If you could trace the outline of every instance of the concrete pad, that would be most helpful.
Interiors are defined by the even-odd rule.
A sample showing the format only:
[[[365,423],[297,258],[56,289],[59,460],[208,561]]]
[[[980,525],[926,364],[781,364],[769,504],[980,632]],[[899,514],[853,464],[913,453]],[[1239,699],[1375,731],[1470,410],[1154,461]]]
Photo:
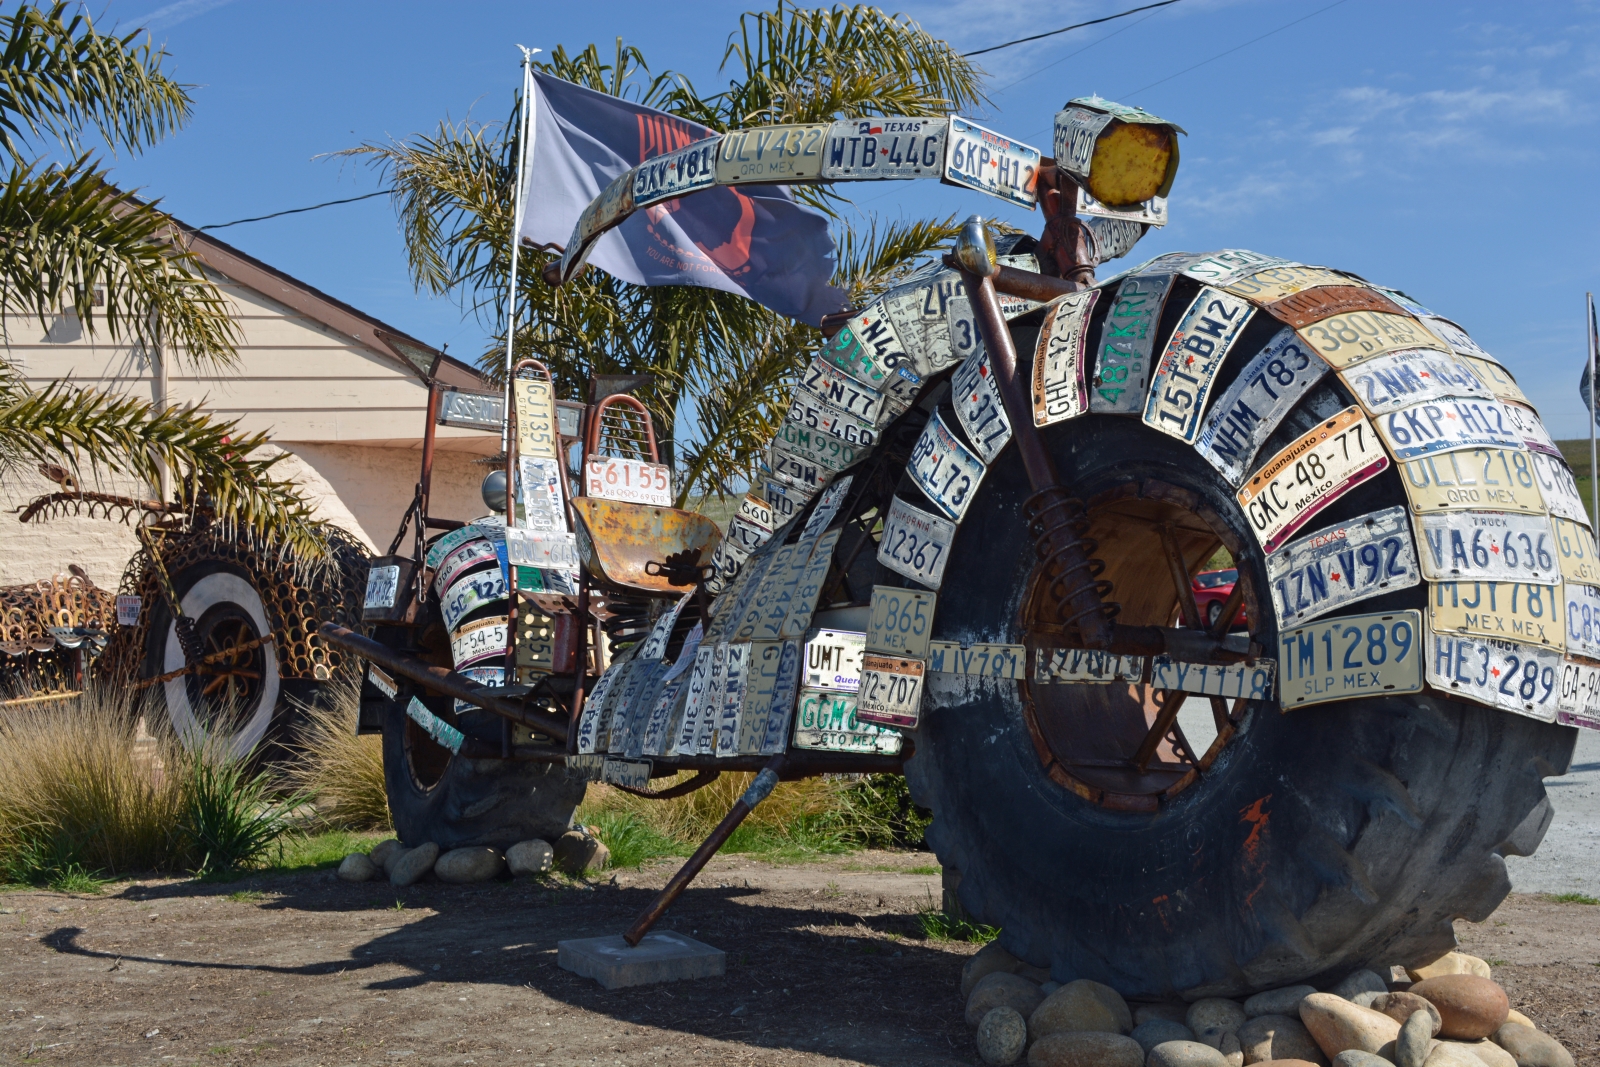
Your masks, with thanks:
[[[653,932],[646,935],[637,947],[630,947],[621,935],[558,941],[558,964],[562,968],[595,980],[608,989],[680,980],[720,976],[725,973],[726,953],[682,934],[670,932]]]

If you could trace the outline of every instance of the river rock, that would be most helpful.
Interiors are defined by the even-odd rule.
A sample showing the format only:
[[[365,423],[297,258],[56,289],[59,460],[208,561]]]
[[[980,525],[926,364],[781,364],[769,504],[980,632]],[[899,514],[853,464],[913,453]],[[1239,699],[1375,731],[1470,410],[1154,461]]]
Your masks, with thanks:
[[[1047,1034],[1033,1042],[1028,1052],[1027,1061],[1028,1067],[1144,1067],[1145,1056],[1138,1043],[1127,1037],[1117,1033],[1060,1031]],[[1028,1027],[1032,1033],[1032,1019]]]
[[[1219,1049],[1223,1034],[1237,1031],[1246,1021],[1246,1014],[1242,1006],[1234,1001],[1222,998],[1205,998],[1191,1004],[1186,1015],[1186,1024],[1193,1032],[1197,1041]]]
[[[1318,990],[1309,985],[1296,985],[1257,993],[1246,1000],[1243,1006],[1247,1018],[1253,1018],[1270,1015],[1285,1016],[1297,1016],[1300,1001],[1306,996]]]
[[[364,882],[372,879],[377,876],[379,869],[366,854],[354,853],[345,857],[341,862],[337,870],[337,875],[340,879],[351,882]]]
[[[1155,1046],[1166,1042],[1193,1041],[1194,1034],[1184,1024],[1165,1019],[1151,1019],[1134,1027],[1130,1036],[1141,1045],[1147,1055]]]
[[[1341,1053],[1332,1060],[1334,1067],[1396,1067],[1391,1061],[1379,1055],[1359,1050],[1351,1049]]]
[[[1206,1044],[1189,1040],[1172,1040],[1156,1045],[1149,1051],[1146,1061],[1146,1067],[1226,1067],[1226,1059],[1220,1051]]]
[[[1237,1038],[1242,1046],[1244,1064],[1252,1064],[1279,1059],[1297,1059],[1326,1065],[1327,1058],[1304,1025],[1297,1017],[1285,1015],[1262,1015],[1249,1020],[1237,1030]]]
[[[1253,1067],[1319,1067],[1309,1061],[1295,1059],[1262,1061]]]
[[[505,861],[497,850],[486,846],[477,846],[449,850],[440,855],[434,866],[434,874],[441,881],[454,884],[466,884],[484,882],[498,877],[505,867]]]
[[[1363,1007],[1371,1007],[1374,1001],[1385,994],[1370,990],[1366,990],[1355,994],[1348,998],[1351,1002]]]
[[[1012,972],[1038,985],[1051,981],[1051,975],[1048,967],[1037,967],[1023,962]]]
[[[1444,1038],[1474,1040],[1485,1038],[1499,1029],[1505,1022],[1509,1012],[1509,1001],[1504,991],[1492,980],[1471,974],[1450,974],[1418,981],[1412,988],[1411,992],[1431,1002],[1439,1011],[1442,1021],[1439,1037]]]
[[[1438,1032],[1433,1019],[1426,1011],[1417,1010],[1402,1024],[1395,1048],[1395,1062],[1398,1067],[1424,1067],[1434,1043],[1434,1034]]]
[[[980,1022],[976,1037],[977,1049],[982,1060],[993,1067],[1002,1067],[1018,1062],[1027,1047],[1027,1026],[1024,1016],[1011,1007],[1001,1006],[992,1009],[986,1013]]]
[[[1062,987],[1062,983],[1051,980],[1040,983],[1039,987],[1042,994],[1047,996]]]
[[[1243,1067],[1244,1061],[1242,1046],[1235,1031],[1223,1034],[1219,1050],[1229,1067]]]
[[[1457,974],[1469,974],[1488,979],[1492,977],[1488,963],[1477,956],[1459,952],[1450,952],[1432,963],[1419,967],[1406,969],[1414,982],[1420,982],[1431,978]]]
[[[1189,1005],[1180,1001],[1138,1004],[1133,1010],[1133,1020],[1136,1025],[1156,1019],[1185,1023]]]
[[[392,853],[403,848],[402,844],[396,839],[392,838],[381,841],[370,850],[369,859],[377,868],[386,870],[386,863]]]
[[[1513,1007],[1508,1012],[1507,1023],[1523,1025],[1536,1030],[1538,1029],[1537,1025],[1527,1016]]]
[[[1372,970],[1364,969],[1351,973],[1327,992],[1352,1001],[1357,994],[1368,992],[1379,994],[1388,993],[1388,985],[1382,977]]]
[[[1299,1012],[1301,1020],[1312,1037],[1327,1056],[1335,1057],[1341,1052],[1351,1049],[1383,1055],[1392,1051],[1392,1044],[1398,1036],[1400,1024],[1388,1016],[1368,1008],[1361,1007],[1330,993],[1316,993],[1306,997],[1301,1003]]]
[[[1519,1067],[1574,1067],[1573,1057],[1562,1045],[1553,1038],[1536,1030],[1532,1026],[1509,1021],[1495,1033],[1495,1040],[1514,1060]]]
[[[1031,1015],[1044,999],[1036,984],[1017,975],[999,972],[985,976],[974,987],[966,1002],[965,1021],[969,1027],[977,1028],[988,1012],[997,1007],[1010,1007],[1025,1018]]]
[[[390,881],[393,886],[403,887],[415,884],[432,870],[439,855],[439,849],[436,843],[428,842],[414,848],[395,853],[391,856],[388,868]]]
[[[1416,1011],[1422,1011],[1429,1015],[1431,1022],[1430,1038],[1437,1035],[1442,1025],[1442,1019],[1436,1007],[1429,1000],[1410,992],[1395,992],[1378,997],[1368,1006],[1394,1019],[1404,1025]]]
[[[549,843],[539,838],[516,843],[506,850],[506,860],[509,871],[513,876],[542,874],[551,870],[553,863],[553,849]]]
[[[961,994],[963,998],[968,997],[976,983],[989,974],[998,972],[1005,973],[1014,973],[1021,964],[1019,960],[1003,948],[998,941],[991,941],[966,961],[962,969],[961,984]]]
[[[1491,1040],[1485,1039],[1477,1041],[1446,1041],[1445,1043],[1458,1045],[1477,1057],[1487,1067],[1518,1067],[1515,1058],[1509,1053]]]
[[[592,869],[602,869],[609,863],[610,857],[609,849],[596,837],[583,830],[571,830],[561,835],[553,846],[554,862],[567,871],[577,874]]]
[[[1425,1062],[1426,1067],[1484,1067],[1483,1062],[1462,1044],[1448,1041],[1435,1041],[1433,1049]]]
[[[1029,1017],[1029,1039],[1036,1042],[1047,1035],[1063,1032],[1098,1032],[1121,1035],[1131,1029],[1131,1014],[1119,994],[1108,987],[1091,980],[1079,979],[1066,984],[1044,999]]]

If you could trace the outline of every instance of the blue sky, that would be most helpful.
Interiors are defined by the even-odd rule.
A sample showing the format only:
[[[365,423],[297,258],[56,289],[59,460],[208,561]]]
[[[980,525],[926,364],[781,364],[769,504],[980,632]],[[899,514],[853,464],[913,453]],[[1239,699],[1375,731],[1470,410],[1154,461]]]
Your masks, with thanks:
[[[1587,434],[1576,384],[1584,353],[1583,292],[1600,287],[1596,122],[1600,115],[1600,2],[1464,3],[1358,0],[1185,0],[1171,7],[983,56],[993,103],[974,119],[1049,151],[1051,117],[1066,99],[1091,92],[1146,107],[1187,129],[1168,228],[1145,237],[1133,256],[1234,246],[1346,269],[1397,287],[1459,322],[1513,371],[1558,438]],[[250,0],[113,0],[100,11],[101,24],[146,25],[171,53],[174,75],[196,85],[194,122],[144,156],[114,161],[117,181],[163,199],[167,208],[192,225],[215,223],[377,190],[375,174],[325,154],[361,143],[430,130],[442,117],[503,119],[518,81],[516,45],[575,50],[594,40],[608,55],[618,34],[641,46],[654,70],[680,70],[704,92],[715,91],[724,42],[748,3],[480,3],[464,6],[400,2],[320,4]],[[385,198],[218,231],[218,237],[418,337],[470,359],[484,346],[485,329],[450,302],[413,293],[393,214]],[[958,0],[897,7],[965,51],[1135,6],[1136,0]],[[991,199],[922,181],[855,187],[857,210],[885,216],[983,212],[1038,232],[1041,219]]]

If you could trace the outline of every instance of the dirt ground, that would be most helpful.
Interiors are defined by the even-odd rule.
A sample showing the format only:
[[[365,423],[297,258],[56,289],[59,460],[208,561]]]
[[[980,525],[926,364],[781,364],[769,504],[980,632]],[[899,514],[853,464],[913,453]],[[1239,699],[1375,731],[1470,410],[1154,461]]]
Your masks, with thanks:
[[[324,874],[273,877],[222,885],[177,881],[118,885],[99,898],[17,891],[0,897],[0,1063],[137,1064],[527,1064],[537,1067],[578,1064],[964,1065],[978,1063],[956,991],[961,963],[977,945],[923,940],[915,913],[939,898],[939,883],[927,855],[867,853],[798,866],[776,866],[735,857],[717,858],[664,921],[728,952],[728,974],[723,978],[608,992],[555,966],[557,940],[617,932],[641,909],[673,868],[669,863],[569,887],[501,882],[472,887],[347,885]],[[1516,1004],[1570,1047],[1580,1064],[1600,1062],[1600,908],[1514,897],[1483,925],[1459,924],[1466,949],[1490,958]]]

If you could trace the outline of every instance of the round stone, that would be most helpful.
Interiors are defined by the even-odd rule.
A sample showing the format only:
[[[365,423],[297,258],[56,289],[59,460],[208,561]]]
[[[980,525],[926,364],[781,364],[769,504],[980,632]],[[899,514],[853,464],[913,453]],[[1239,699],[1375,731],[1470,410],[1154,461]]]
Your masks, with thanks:
[[[1236,1032],[1229,1032],[1223,1034],[1219,1049],[1229,1067],[1244,1067],[1244,1057],[1242,1047]]]
[[[393,886],[400,887],[410,886],[426,876],[433,868],[440,851],[436,844],[429,842],[417,847],[392,854],[388,868],[390,881]]]
[[[1437,1035],[1442,1025],[1442,1020],[1436,1007],[1426,999],[1411,992],[1394,992],[1377,998],[1368,1006],[1394,1019],[1403,1025],[1418,1011],[1425,1012],[1432,1019],[1430,1037]]]
[[[1327,992],[1351,1001],[1358,994],[1368,992],[1379,994],[1388,992],[1388,983],[1379,975],[1370,969],[1361,969],[1350,974]]]
[[[1416,983],[1431,978],[1459,974],[1469,974],[1488,979],[1492,977],[1487,962],[1475,956],[1459,952],[1450,952],[1431,963],[1424,966],[1406,969],[1412,980]]]
[[[1165,1019],[1152,1019],[1135,1026],[1130,1035],[1148,1054],[1155,1046],[1166,1042],[1193,1041],[1194,1035],[1184,1024]]]
[[[1249,1020],[1238,1029],[1237,1036],[1243,1051],[1245,1065],[1277,1059],[1298,1059],[1320,1064],[1327,1063],[1326,1057],[1302,1022],[1296,1017],[1285,1015],[1264,1015]]]
[[[1094,1032],[1122,1034],[1131,1028],[1131,1015],[1121,997],[1108,987],[1089,980],[1080,979],[1065,984],[1045,998],[1029,1017],[1029,1041],[1037,1041],[1047,1035],[1062,1032]]]
[[[1027,1061],[1028,1067],[1145,1067],[1145,1054],[1136,1041],[1121,1034],[1102,1032],[1080,1032],[1062,1031],[1049,1034],[1033,1042],[1028,1052]]]
[[[1307,996],[1301,1003],[1299,1013],[1302,1022],[1324,1054],[1331,1058],[1349,1049],[1379,1054],[1398,1037],[1400,1024],[1391,1018],[1371,1009],[1361,1007],[1330,993],[1318,993]]]
[[[548,842],[538,839],[533,839],[513,844],[506,852],[506,860],[509,871],[513,876],[542,874],[552,870],[554,851]]]
[[[1570,1053],[1556,1040],[1530,1026],[1508,1021],[1495,1033],[1495,1040],[1515,1061],[1519,1067],[1574,1067],[1574,1060]]]
[[[1427,1011],[1417,1010],[1402,1025],[1396,1042],[1394,1058],[1397,1067],[1423,1067],[1433,1047],[1436,1030],[1434,1019]]]
[[[1439,1011],[1442,1021],[1439,1037],[1451,1039],[1478,1040],[1496,1032],[1506,1021],[1510,1008],[1506,993],[1491,980],[1473,974],[1451,974],[1419,981],[1411,988],[1411,992],[1431,1002]]]
[[[379,869],[366,854],[354,853],[345,857],[341,862],[337,870],[337,875],[340,879],[351,882],[364,882],[376,877]]]
[[[1010,1007],[1026,1019],[1045,999],[1036,984],[1016,975],[997,972],[986,976],[975,985],[967,1000],[964,1019],[969,1027],[977,1028],[988,1012],[997,1007]]]
[[[555,864],[573,873],[602,869],[609,863],[610,856],[609,849],[596,837],[583,830],[572,830],[565,833],[555,842],[553,850]]]
[[[1189,1004],[1179,1001],[1139,1004],[1133,1010],[1133,1020],[1136,1025],[1156,1019],[1185,1023]]]
[[[1227,1062],[1222,1053],[1209,1045],[1189,1040],[1175,1040],[1156,1045],[1148,1053],[1145,1067],[1227,1067]]]
[[[1446,1041],[1435,1041],[1433,1048],[1425,1062],[1427,1067],[1485,1067],[1483,1061],[1471,1052],[1467,1045]]]
[[[1314,987],[1307,985],[1295,985],[1255,994],[1246,1000],[1243,1006],[1247,1018],[1254,1018],[1267,1015],[1292,1016],[1297,1015],[1300,1001],[1306,996],[1317,991]]]
[[[434,867],[434,874],[441,881],[454,884],[467,884],[487,881],[498,877],[505,867],[505,861],[497,850],[486,846],[477,846],[450,850],[439,856]]]
[[[1507,1023],[1523,1025],[1536,1030],[1538,1029],[1537,1025],[1526,1015],[1514,1008],[1508,1010]]]
[[[370,850],[369,857],[371,861],[377,868],[386,870],[386,863],[392,853],[403,848],[400,842],[392,838],[381,841]]]
[[[1517,1061],[1511,1054],[1492,1041],[1485,1039],[1480,1041],[1464,1042],[1445,1041],[1449,1044],[1458,1045],[1477,1057],[1487,1067],[1518,1067]]]
[[[1333,1067],[1396,1067],[1391,1061],[1379,1055],[1359,1050],[1346,1050],[1333,1059]]]
[[[1186,1015],[1186,1024],[1195,1035],[1195,1040],[1215,1048],[1219,1048],[1223,1034],[1237,1031],[1246,1021],[1246,1015],[1242,1006],[1234,1001],[1222,998],[1205,998],[1191,1004]]]
[[[978,1052],[984,1063],[997,1067],[1016,1063],[1022,1056],[1026,1048],[1027,1038],[1027,1028],[1024,1016],[1011,1007],[1001,1006],[992,1009],[986,1013],[980,1022],[976,1037]]]
[[[992,972],[1014,973],[1022,962],[1002,948],[998,941],[991,941],[966,961],[963,967],[961,981],[961,995],[965,999],[979,980]]]

